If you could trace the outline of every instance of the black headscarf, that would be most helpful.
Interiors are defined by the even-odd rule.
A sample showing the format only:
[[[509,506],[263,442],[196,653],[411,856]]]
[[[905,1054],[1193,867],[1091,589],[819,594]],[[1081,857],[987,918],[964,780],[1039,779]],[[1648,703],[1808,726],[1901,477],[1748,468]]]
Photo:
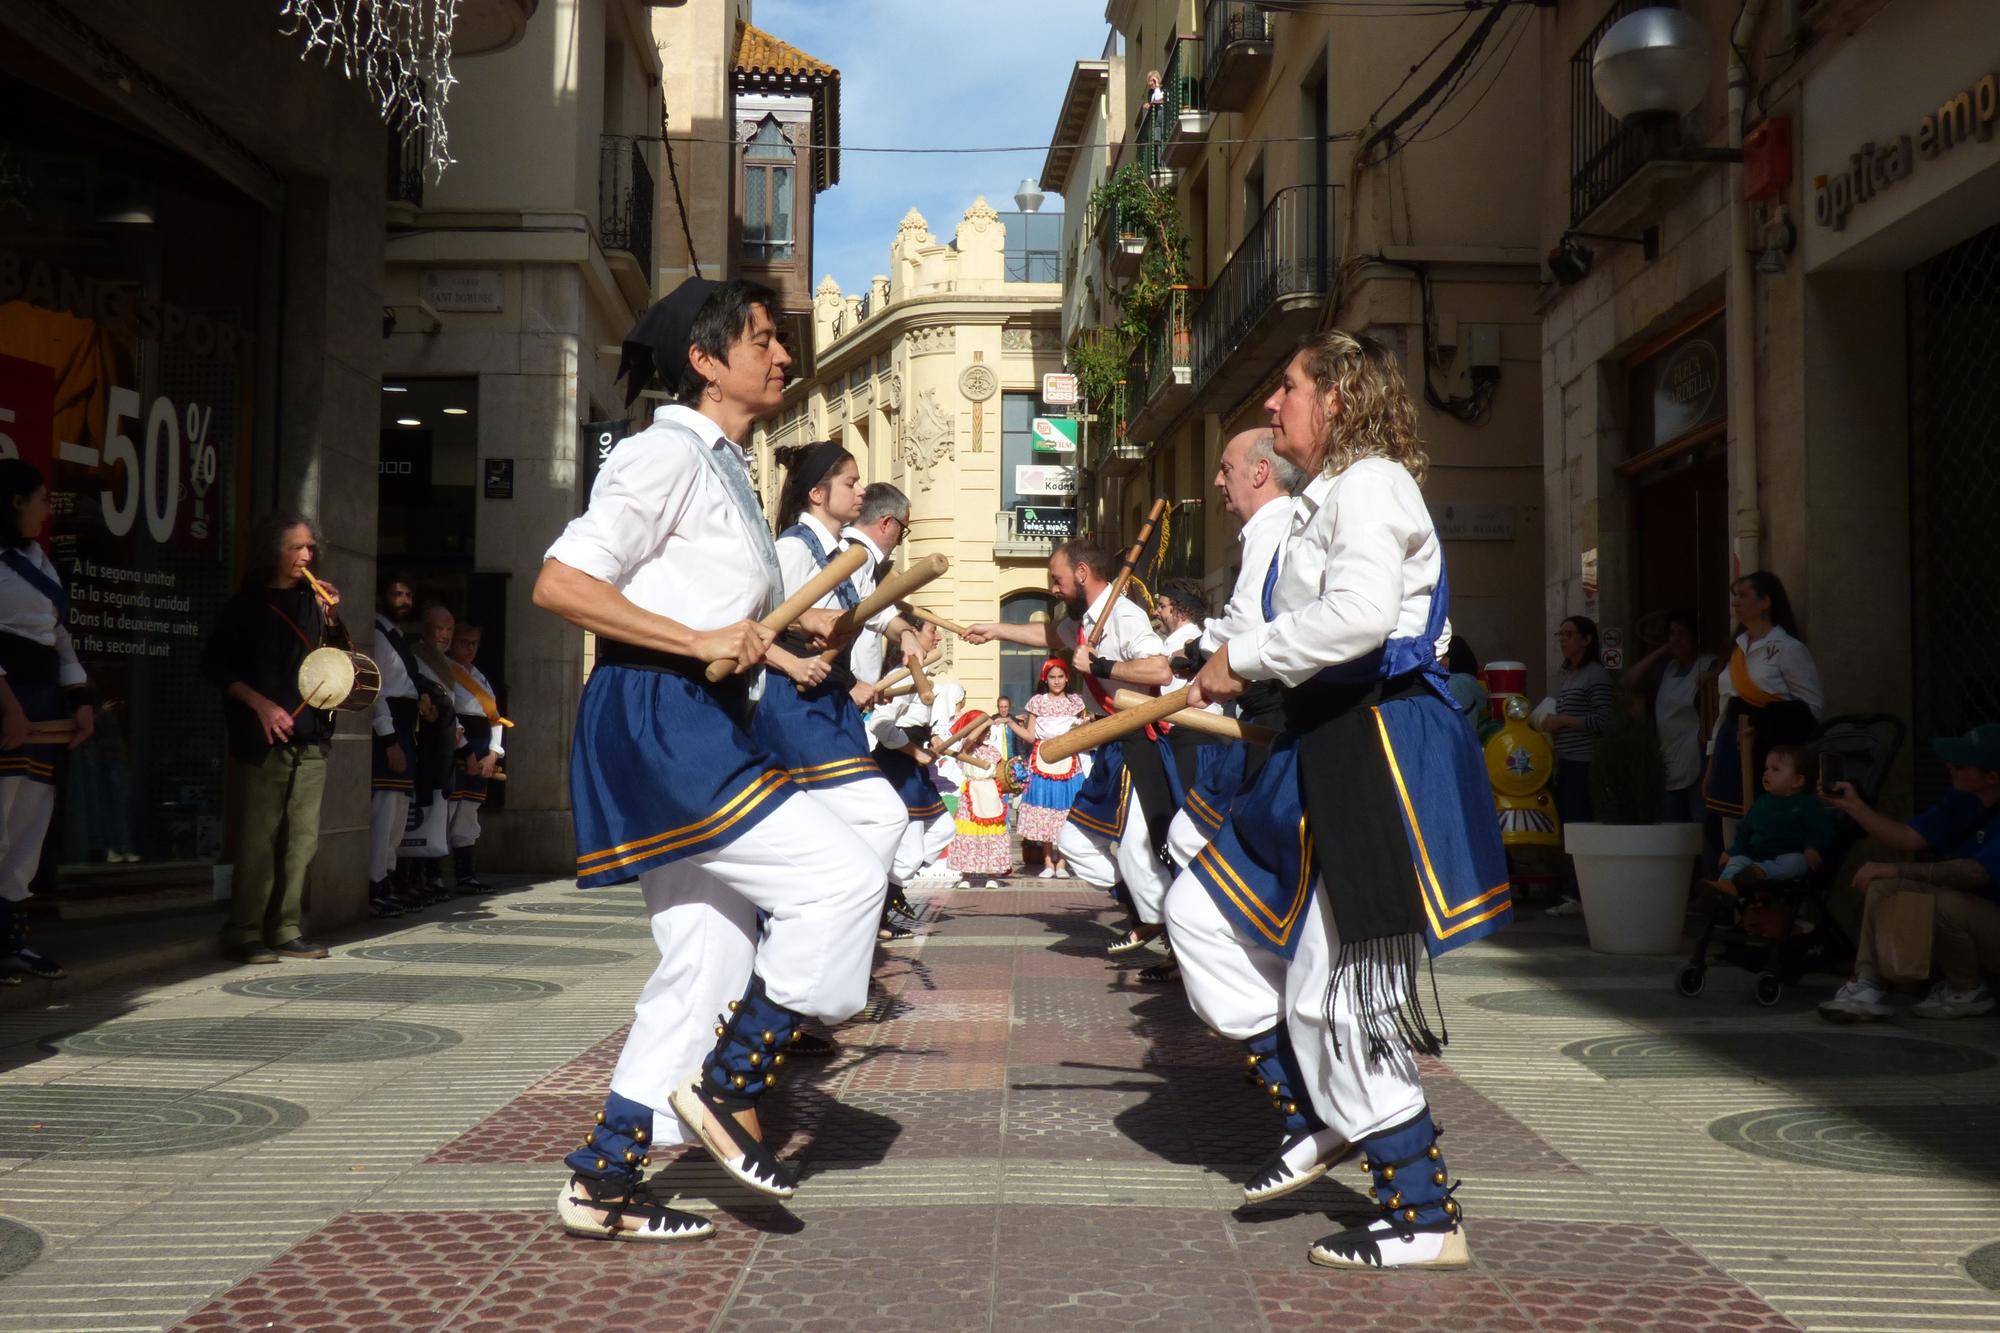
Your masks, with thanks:
[[[725,285],[721,282],[690,276],[668,296],[650,306],[623,341],[618,378],[626,379],[626,404],[628,408],[655,378],[670,395],[678,388],[692,344],[692,324],[707,301]]]

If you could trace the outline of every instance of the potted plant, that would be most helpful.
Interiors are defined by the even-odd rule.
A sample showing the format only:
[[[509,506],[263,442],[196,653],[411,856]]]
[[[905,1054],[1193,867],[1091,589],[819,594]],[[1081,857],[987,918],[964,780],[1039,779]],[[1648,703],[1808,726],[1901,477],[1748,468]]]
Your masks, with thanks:
[[[1621,706],[1599,734],[1591,765],[1590,786],[1596,820],[1565,825],[1565,848],[1573,858],[1591,947],[1596,951],[1624,956],[1679,952],[1690,884],[1690,861],[1701,849],[1700,825],[1661,823],[1665,801],[1665,773],[1657,735],[1649,720]]]

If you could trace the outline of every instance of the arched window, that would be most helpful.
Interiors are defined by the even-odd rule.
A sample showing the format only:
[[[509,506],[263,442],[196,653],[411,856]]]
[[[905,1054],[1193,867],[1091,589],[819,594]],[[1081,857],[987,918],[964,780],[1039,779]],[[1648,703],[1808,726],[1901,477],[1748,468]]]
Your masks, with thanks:
[[[1025,647],[1002,642],[1000,646],[1000,694],[1011,698],[1018,713],[1038,687],[1041,667],[1050,655],[1046,650]],[[1060,620],[1067,612],[1052,595],[1042,592],[1022,592],[1003,599],[1000,610],[1002,622],[1013,624],[1043,624],[1054,618]]]
[[[745,147],[744,170],[743,254],[748,261],[763,263],[787,263],[794,259],[794,173],[797,156],[774,115],[766,115]]]

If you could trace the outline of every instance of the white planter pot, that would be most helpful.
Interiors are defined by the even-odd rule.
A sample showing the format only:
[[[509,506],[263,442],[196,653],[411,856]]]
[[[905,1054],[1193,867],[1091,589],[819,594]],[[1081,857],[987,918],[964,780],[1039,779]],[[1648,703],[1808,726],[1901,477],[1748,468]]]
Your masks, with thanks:
[[[1679,952],[1682,942],[1682,927],[1687,907],[1691,861],[1701,848],[1702,830],[1699,824],[1628,825],[1577,823],[1564,826],[1565,847],[1574,860],[1591,948],[1595,951],[1620,955],[1659,955]]]

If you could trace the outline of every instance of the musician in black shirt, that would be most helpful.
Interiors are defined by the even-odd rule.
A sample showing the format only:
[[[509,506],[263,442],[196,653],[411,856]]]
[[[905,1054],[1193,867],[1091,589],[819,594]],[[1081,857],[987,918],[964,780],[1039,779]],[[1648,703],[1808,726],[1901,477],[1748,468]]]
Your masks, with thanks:
[[[298,671],[308,652],[323,646],[352,647],[337,611],[338,591],[322,581],[317,592],[306,571],[317,552],[317,535],[311,523],[295,513],[277,512],[262,516],[251,529],[244,585],[224,606],[203,654],[203,673],[224,692],[230,763],[233,906],[224,939],[225,953],[238,961],[259,963],[327,957],[327,950],[302,936],[301,917],[305,877],[318,845],[322,795],[334,725],[332,712],[302,706]]]

